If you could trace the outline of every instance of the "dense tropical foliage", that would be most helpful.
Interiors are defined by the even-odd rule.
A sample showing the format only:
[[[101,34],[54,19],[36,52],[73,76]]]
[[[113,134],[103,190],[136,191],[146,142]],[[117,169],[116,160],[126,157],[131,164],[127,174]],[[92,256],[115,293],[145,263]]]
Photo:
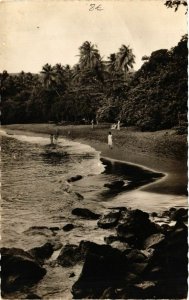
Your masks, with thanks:
[[[159,129],[170,128],[180,123],[179,114],[183,119],[182,125],[186,125],[187,117],[187,57],[188,53],[187,46],[187,36],[183,36],[177,46],[168,51],[167,49],[163,49],[153,52],[146,62],[142,66],[140,70],[136,72],[132,81],[129,86],[125,100],[121,112],[122,120],[129,125],[137,125],[145,130],[155,130]]]
[[[135,61],[135,57],[132,50],[129,46],[123,45],[118,49],[117,53],[111,53],[106,61],[102,59],[97,46],[87,41],[83,43],[79,49],[78,63],[72,67],[58,63],[54,66],[47,64],[43,66],[40,74],[34,74],[22,72],[18,74],[8,74],[6,70],[0,74],[1,80],[2,112],[2,124],[14,123],[43,122],[53,121],[56,122],[72,122],[76,124],[93,120],[104,122],[114,122],[121,118],[121,122],[128,126],[132,125],[137,126],[144,130],[155,130],[177,126],[179,122],[178,115],[183,116],[187,111],[187,36],[184,36],[176,47],[169,50],[163,49],[153,52],[150,57],[145,56],[142,58],[144,62],[141,68],[135,73],[133,68]]]

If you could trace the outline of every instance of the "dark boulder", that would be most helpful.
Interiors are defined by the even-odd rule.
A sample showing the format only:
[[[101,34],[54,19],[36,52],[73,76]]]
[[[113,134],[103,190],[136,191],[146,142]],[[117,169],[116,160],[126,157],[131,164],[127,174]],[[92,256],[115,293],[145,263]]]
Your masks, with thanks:
[[[161,227],[150,221],[149,216],[149,214],[138,209],[135,210],[127,211],[123,217],[120,223],[117,228],[117,232],[118,236],[125,238],[126,241],[132,246],[134,246],[138,248],[141,248],[143,244],[143,241],[149,236],[155,233],[159,232]]]
[[[97,244],[93,242],[87,241],[81,241],[79,245],[80,252],[83,257],[87,257],[85,256],[89,253],[93,253],[99,255],[106,255],[108,253],[114,252],[114,250],[118,252],[121,252],[117,250],[119,249],[113,249],[111,246],[102,244],[102,245]]]
[[[119,237],[116,235],[111,235],[104,237],[104,239],[105,243],[109,245],[110,244],[116,241],[119,241]]]
[[[152,218],[157,217],[159,215],[155,212],[152,212],[151,215]]]
[[[172,212],[171,215],[171,219],[178,222],[187,222],[188,220],[188,210],[184,208],[181,208],[177,210]]]
[[[126,254],[126,256],[129,262],[144,262],[147,258],[147,257],[144,253],[137,249],[132,249],[129,251],[130,252]]]
[[[29,250],[28,253],[29,253],[34,257],[41,263],[43,263],[45,259],[46,259],[50,258],[54,251],[54,248],[52,244],[48,242],[46,243],[42,246],[40,247],[36,247]]]
[[[82,260],[82,256],[79,247],[77,245],[69,244],[68,244],[64,246],[59,255],[57,259],[58,264],[59,264],[64,267],[68,267],[73,266]]]
[[[177,210],[175,207],[171,207],[169,210],[170,214],[171,213]]]
[[[113,241],[115,242],[111,243],[111,247],[117,249],[122,252],[124,252],[129,249],[131,249],[129,245],[127,243],[119,241]]]
[[[167,210],[163,211],[160,215],[161,218],[169,217],[170,218],[172,211],[173,210]]]
[[[99,219],[98,223],[97,223],[100,228],[107,229],[113,227],[117,225],[121,214],[121,211],[113,211],[103,216]]]
[[[74,215],[88,219],[95,220],[99,219],[100,215],[100,214],[93,213],[93,212],[88,209],[84,208],[76,208],[72,210],[72,214]]]
[[[61,229],[59,227],[55,226],[51,227],[49,227],[50,230],[54,232],[55,231],[59,231]]]
[[[127,241],[124,237],[123,237],[115,235],[109,235],[111,236],[104,237],[104,240],[107,245],[108,243],[108,245],[113,243],[116,242],[126,243],[128,246]]]
[[[104,187],[108,187],[109,189],[116,190],[122,188],[124,185],[125,184],[123,180],[119,180],[115,181],[112,181],[114,182],[104,184]]]
[[[162,292],[162,296],[165,298],[175,298],[179,299],[182,298],[186,298],[187,294],[187,288],[188,266],[188,260],[187,256],[188,252],[188,241],[187,243],[188,231],[187,226],[182,223],[177,222],[175,226],[169,231],[165,237],[164,241],[157,246],[151,258],[145,274],[145,279],[149,280],[153,279],[158,280],[158,283]]]
[[[149,261],[152,257],[154,253],[155,249],[151,248],[147,248],[149,249],[141,250],[139,251],[142,252]]]
[[[148,262],[134,262],[130,265],[130,269],[134,274],[140,276],[138,275],[142,276],[145,272],[148,265]]]
[[[72,230],[74,227],[74,225],[72,224],[66,224],[63,228],[63,230],[67,232]]]
[[[40,264],[32,255],[25,251],[21,249],[15,248],[1,248],[1,257],[2,279],[2,291],[9,292],[15,291],[20,289],[24,287],[38,282],[46,273],[46,271]]]
[[[167,224],[163,224],[162,223],[161,228],[162,233],[166,235],[168,231],[171,231],[171,226]]]
[[[155,248],[159,246],[157,245],[160,245],[165,239],[165,235],[161,233],[158,233],[154,234],[150,236],[144,241],[143,248],[146,249],[151,248]]]
[[[103,293],[105,289],[119,285],[123,285],[124,279],[126,275],[127,269],[127,260],[125,256],[122,252],[107,245],[98,245],[94,243],[89,243],[84,242],[80,246],[81,250],[83,247],[86,257],[81,274],[77,282],[72,286],[72,291],[74,298],[88,298],[90,297],[98,299]]]
[[[74,176],[68,179],[67,182],[68,182],[71,183],[69,182],[74,182],[82,179],[83,177],[81,175],[77,175],[75,176]]]

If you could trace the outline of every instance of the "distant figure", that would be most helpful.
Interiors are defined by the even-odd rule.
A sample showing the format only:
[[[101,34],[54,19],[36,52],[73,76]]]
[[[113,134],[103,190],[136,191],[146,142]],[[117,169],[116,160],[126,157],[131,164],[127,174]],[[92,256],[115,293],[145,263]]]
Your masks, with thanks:
[[[120,120],[118,120],[117,126],[117,130],[120,130]]]
[[[59,143],[58,142],[59,132],[57,128],[56,131],[54,138],[55,138],[55,144]]]
[[[113,146],[112,136],[111,132],[109,132],[108,137],[108,145],[111,150]]]
[[[93,121],[92,119],[91,124],[92,130],[94,127],[94,119]]]
[[[50,140],[52,146],[53,144],[53,138],[54,138],[53,134],[50,134]]]

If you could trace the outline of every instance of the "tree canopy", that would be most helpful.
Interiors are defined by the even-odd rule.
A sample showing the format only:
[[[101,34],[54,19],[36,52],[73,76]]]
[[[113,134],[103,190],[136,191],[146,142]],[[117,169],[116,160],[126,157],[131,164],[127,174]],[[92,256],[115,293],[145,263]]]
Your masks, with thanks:
[[[179,121],[178,115],[186,115],[187,109],[187,59],[188,55],[187,44],[187,37],[185,34],[177,45],[171,49],[162,49],[152,52],[150,56],[141,58],[144,62],[141,68],[136,73],[134,70],[135,56],[131,47],[124,44],[121,45],[117,52],[111,53],[106,61],[102,58],[97,46],[86,40],[79,48],[78,62],[75,66],[63,65],[60,62],[53,66],[48,63],[43,66],[39,74],[26,73],[22,71],[18,74],[10,74],[6,71],[0,74],[1,82],[2,108],[2,124],[14,123],[41,122],[53,121],[56,122],[71,122],[76,124],[96,119],[101,122],[114,122],[119,119],[127,126],[137,126],[144,130],[155,130],[174,127],[178,125]]]

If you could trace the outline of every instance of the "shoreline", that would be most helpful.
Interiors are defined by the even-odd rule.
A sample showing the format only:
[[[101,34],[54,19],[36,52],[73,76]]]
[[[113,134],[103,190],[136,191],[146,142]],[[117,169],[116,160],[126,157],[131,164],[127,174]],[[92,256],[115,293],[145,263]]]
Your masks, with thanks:
[[[20,131],[26,131],[37,134],[48,134],[52,133],[57,129],[59,130],[59,134],[64,138],[86,144],[90,146],[100,153],[100,157],[121,162],[135,165],[142,168],[165,174],[163,177],[140,188],[140,190],[159,194],[181,195],[186,197],[187,191],[187,156],[185,152],[186,144],[185,137],[181,136],[174,136],[172,131],[170,130],[152,133],[134,132],[123,129],[119,131],[113,131],[114,140],[115,140],[113,149],[109,149],[106,143],[106,133],[109,129],[105,127],[100,127],[93,130],[89,126],[83,125],[85,126],[56,126],[52,124],[15,124],[2,126],[2,129]],[[162,141],[166,139],[165,146],[169,150],[163,148]],[[183,154],[178,157],[173,157],[173,154],[178,156],[179,150]],[[160,150],[158,154],[154,153],[155,147]],[[176,146],[173,150],[172,144]],[[178,152],[174,153],[175,148]]]
[[[142,190],[142,191],[144,190],[148,192],[148,189],[145,189],[151,185],[155,185],[153,184],[158,183],[161,181],[166,180],[166,177],[170,174],[166,173],[160,172],[154,169],[147,167],[143,165],[132,163],[128,161],[118,160],[120,159],[114,159],[109,157],[101,156],[102,159],[104,159],[112,161],[118,162],[129,165],[138,167],[144,170],[145,170],[155,173],[159,173],[160,175],[160,177],[155,180],[156,181],[150,182],[145,184],[140,187],[137,188],[137,190]]]

